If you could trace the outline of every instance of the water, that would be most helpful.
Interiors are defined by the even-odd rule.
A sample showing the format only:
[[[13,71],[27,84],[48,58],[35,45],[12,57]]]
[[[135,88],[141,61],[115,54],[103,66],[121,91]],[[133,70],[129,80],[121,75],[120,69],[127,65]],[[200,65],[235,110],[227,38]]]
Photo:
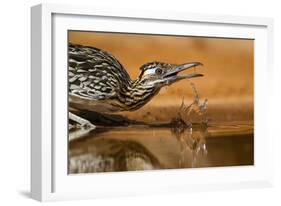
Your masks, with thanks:
[[[191,82],[194,97],[194,101],[187,106],[183,100],[179,108],[177,116],[168,123],[160,123],[147,125],[135,124],[123,127],[99,127],[93,131],[78,130],[69,135],[79,135],[84,137],[69,142],[69,174],[82,173],[107,172],[144,170],[165,169],[194,168],[203,167],[228,166],[254,165],[254,152],[253,121],[225,122],[209,122],[206,111],[207,109],[207,99],[201,102],[195,87]]]
[[[202,127],[202,125],[197,125],[192,128],[186,130],[178,136],[169,128],[159,128],[142,126],[109,128],[105,129],[101,128],[91,132],[82,139],[70,143],[69,152],[69,173],[84,173],[93,172],[116,171],[144,170],[149,169],[166,169],[223,166],[254,165],[253,153],[254,151],[253,144],[253,127],[251,123],[243,122],[223,125],[214,124],[207,127]]]

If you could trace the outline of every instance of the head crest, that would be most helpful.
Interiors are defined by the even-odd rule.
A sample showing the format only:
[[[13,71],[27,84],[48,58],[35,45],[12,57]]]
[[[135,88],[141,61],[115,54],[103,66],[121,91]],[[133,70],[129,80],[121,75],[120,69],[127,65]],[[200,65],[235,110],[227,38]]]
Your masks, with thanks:
[[[143,72],[147,70],[155,67],[160,64],[162,63],[155,61],[151,62],[150,62],[143,64],[140,68],[140,70]]]

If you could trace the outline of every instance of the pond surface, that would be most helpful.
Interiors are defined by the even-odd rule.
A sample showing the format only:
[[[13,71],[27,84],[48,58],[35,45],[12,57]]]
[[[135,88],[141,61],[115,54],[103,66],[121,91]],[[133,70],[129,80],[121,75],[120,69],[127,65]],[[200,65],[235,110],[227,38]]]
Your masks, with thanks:
[[[175,127],[159,125],[152,126],[136,125],[125,127],[98,127],[90,132],[83,135],[83,137],[69,142],[69,174],[82,173],[109,172],[122,171],[148,170],[161,169],[193,168],[204,167],[229,166],[254,165],[254,145],[253,122],[227,122],[225,123],[202,124],[193,124],[192,127]]]

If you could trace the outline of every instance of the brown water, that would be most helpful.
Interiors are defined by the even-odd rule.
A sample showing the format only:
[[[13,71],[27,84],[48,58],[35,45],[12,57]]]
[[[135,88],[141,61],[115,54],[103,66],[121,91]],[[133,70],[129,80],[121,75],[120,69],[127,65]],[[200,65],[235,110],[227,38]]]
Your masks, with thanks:
[[[102,172],[125,171],[143,170],[164,169],[189,168],[225,166],[254,165],[254,149],[253,126],[253,122],[229,122],[227,123],[220,123],[207,125],[205,124],[195,124],[191,127],[180,128],[176,127],[148,126],[141,125],[137,126],[121,127],[100,127],[86,134],[82,138],[69,142],[69,173],[85,173]]]

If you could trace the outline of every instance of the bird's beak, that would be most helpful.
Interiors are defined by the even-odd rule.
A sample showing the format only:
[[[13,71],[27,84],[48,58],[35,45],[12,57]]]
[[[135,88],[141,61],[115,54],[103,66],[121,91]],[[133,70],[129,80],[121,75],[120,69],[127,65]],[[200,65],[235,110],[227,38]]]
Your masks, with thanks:
[[[190,62],[192,63],[187,63],[179,65],[173,65],[169,70],[163,77],[163,79],[166,84],[170,84],[182,79],[187,79],[196,77],[200,77],[204,75],[200,73],[197,73],[195,70],[193,73],[187,74],[178,75],[178,73],[186,70],[191,68],[195,68],[197,66],[203,66],[203,64],[199,62]]]

